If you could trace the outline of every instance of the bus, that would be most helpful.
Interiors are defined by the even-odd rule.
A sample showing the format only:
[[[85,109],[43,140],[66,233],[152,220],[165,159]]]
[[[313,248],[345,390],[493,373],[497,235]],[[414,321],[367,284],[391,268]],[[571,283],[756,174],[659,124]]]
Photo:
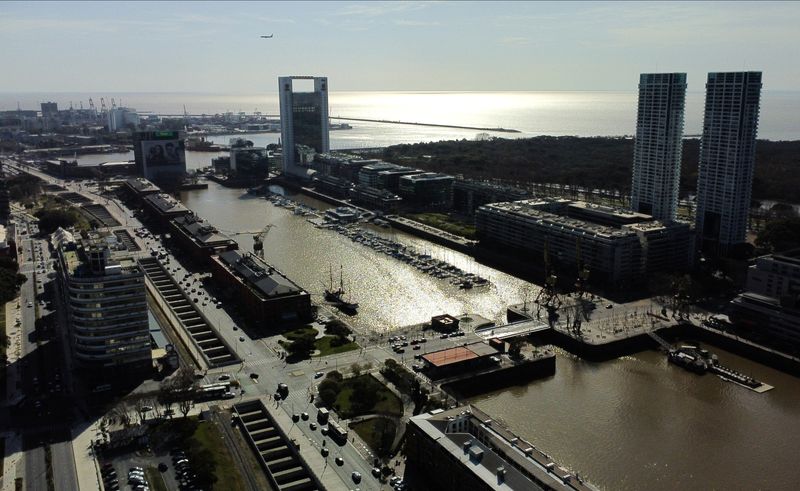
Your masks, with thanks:
[[[328,429],[330,437],[341,446],[346,444],[347,440],[348,430],[344,429],[337,423],[331,420],[328,425]]]
[[[196,390],[196,399],[214,399],[223,397],[225,394],[230,392],[230,382],[219,383],[199,385]]]

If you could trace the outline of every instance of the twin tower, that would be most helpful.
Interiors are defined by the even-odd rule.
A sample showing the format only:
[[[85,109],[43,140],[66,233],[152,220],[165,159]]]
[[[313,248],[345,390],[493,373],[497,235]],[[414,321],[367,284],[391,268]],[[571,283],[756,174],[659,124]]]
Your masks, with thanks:
[[[708,74],[697,186],[695,227],[702,249],[724,254],[731,252],[732,248],[745,242],[748,213],[750,207],[762,76],[761,72],[722,72]],[[632,185],[632,210],[652,215],[657,219],[668,222],[675,220],[678,202],[686,88],[686,73],[666,73],[662,74],[641,74],[640,81]]]

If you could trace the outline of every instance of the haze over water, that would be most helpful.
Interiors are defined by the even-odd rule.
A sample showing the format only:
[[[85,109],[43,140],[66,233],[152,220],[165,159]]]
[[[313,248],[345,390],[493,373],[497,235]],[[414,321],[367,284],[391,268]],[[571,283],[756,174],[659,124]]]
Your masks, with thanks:
[[[542,135],[609,136],[634,135],[636,122],[637,91],[614,92],[330,92],[330,116],[348,117],[496,128],[500,127],[519,130],[521,134],[501,133],[496,135],[508,138]],[[120,93],[0,93],[0,109],[16,109],[18,101],[23,109],[39,109],[39,102],[52,100],[59,103],[59,108],[68,108],[71,100],[75,108],[81,100],[87,108],[91,96],[97,105],[102,95],[110,105],[110,98],[143,112],[181,115],[185,106],[189,114],[210,114],[232,112],[279,114],[277,94],[271,92],[262,94]],[[762,94],[758,138],[773,140],[800,140],[800,92],[769,91],[766,86]],[[351,122],[355,129],[366,133],[350,140],[350,148],[381,146],[392,144],[459,138],[473,139],[478,131]],[[703,85],[690,80],[687,94],[684,133],[688,135],[699,134],[702,129],[704,90],[691,90]]]

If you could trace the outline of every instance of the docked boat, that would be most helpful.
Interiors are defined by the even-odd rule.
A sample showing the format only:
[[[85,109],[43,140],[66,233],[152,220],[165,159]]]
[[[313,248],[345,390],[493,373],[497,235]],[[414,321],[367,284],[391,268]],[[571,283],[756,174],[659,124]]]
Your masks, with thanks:
[[[325,299],[344,312],[353,316],[357,311],[359,304],[345,299],[346,292],[344,288],[342,268],[340,266],[340,278],[339,287],[335,290],[334,288],[332,269],[331,267],[329,288],[325,289]]]

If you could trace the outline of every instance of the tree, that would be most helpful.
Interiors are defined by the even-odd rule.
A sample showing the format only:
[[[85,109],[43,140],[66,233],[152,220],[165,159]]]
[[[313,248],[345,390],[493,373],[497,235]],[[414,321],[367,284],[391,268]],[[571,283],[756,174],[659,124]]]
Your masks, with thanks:
[[[327,378],[321,382],[318,389],[319,396],[326,407],[332,407],[336,400],[341,389],[339,382],[329,378]]]
[[[292,341],[286,349],[293,358],[302,359],[309,357],[310,353],[315,349],[315,337],[313,333],[308,335],[299,336]]]
[[[362,367],[356,362],[351,365],[351,371],[355,377],[357,377],[361,375]]]
[[[758,247],[763,249],[767,252],[780,252],[795,248],[800,247],[800,218],[796,217],[790,217],[773,220],[767,223],[764,227],[758,234],[755,243]]]

